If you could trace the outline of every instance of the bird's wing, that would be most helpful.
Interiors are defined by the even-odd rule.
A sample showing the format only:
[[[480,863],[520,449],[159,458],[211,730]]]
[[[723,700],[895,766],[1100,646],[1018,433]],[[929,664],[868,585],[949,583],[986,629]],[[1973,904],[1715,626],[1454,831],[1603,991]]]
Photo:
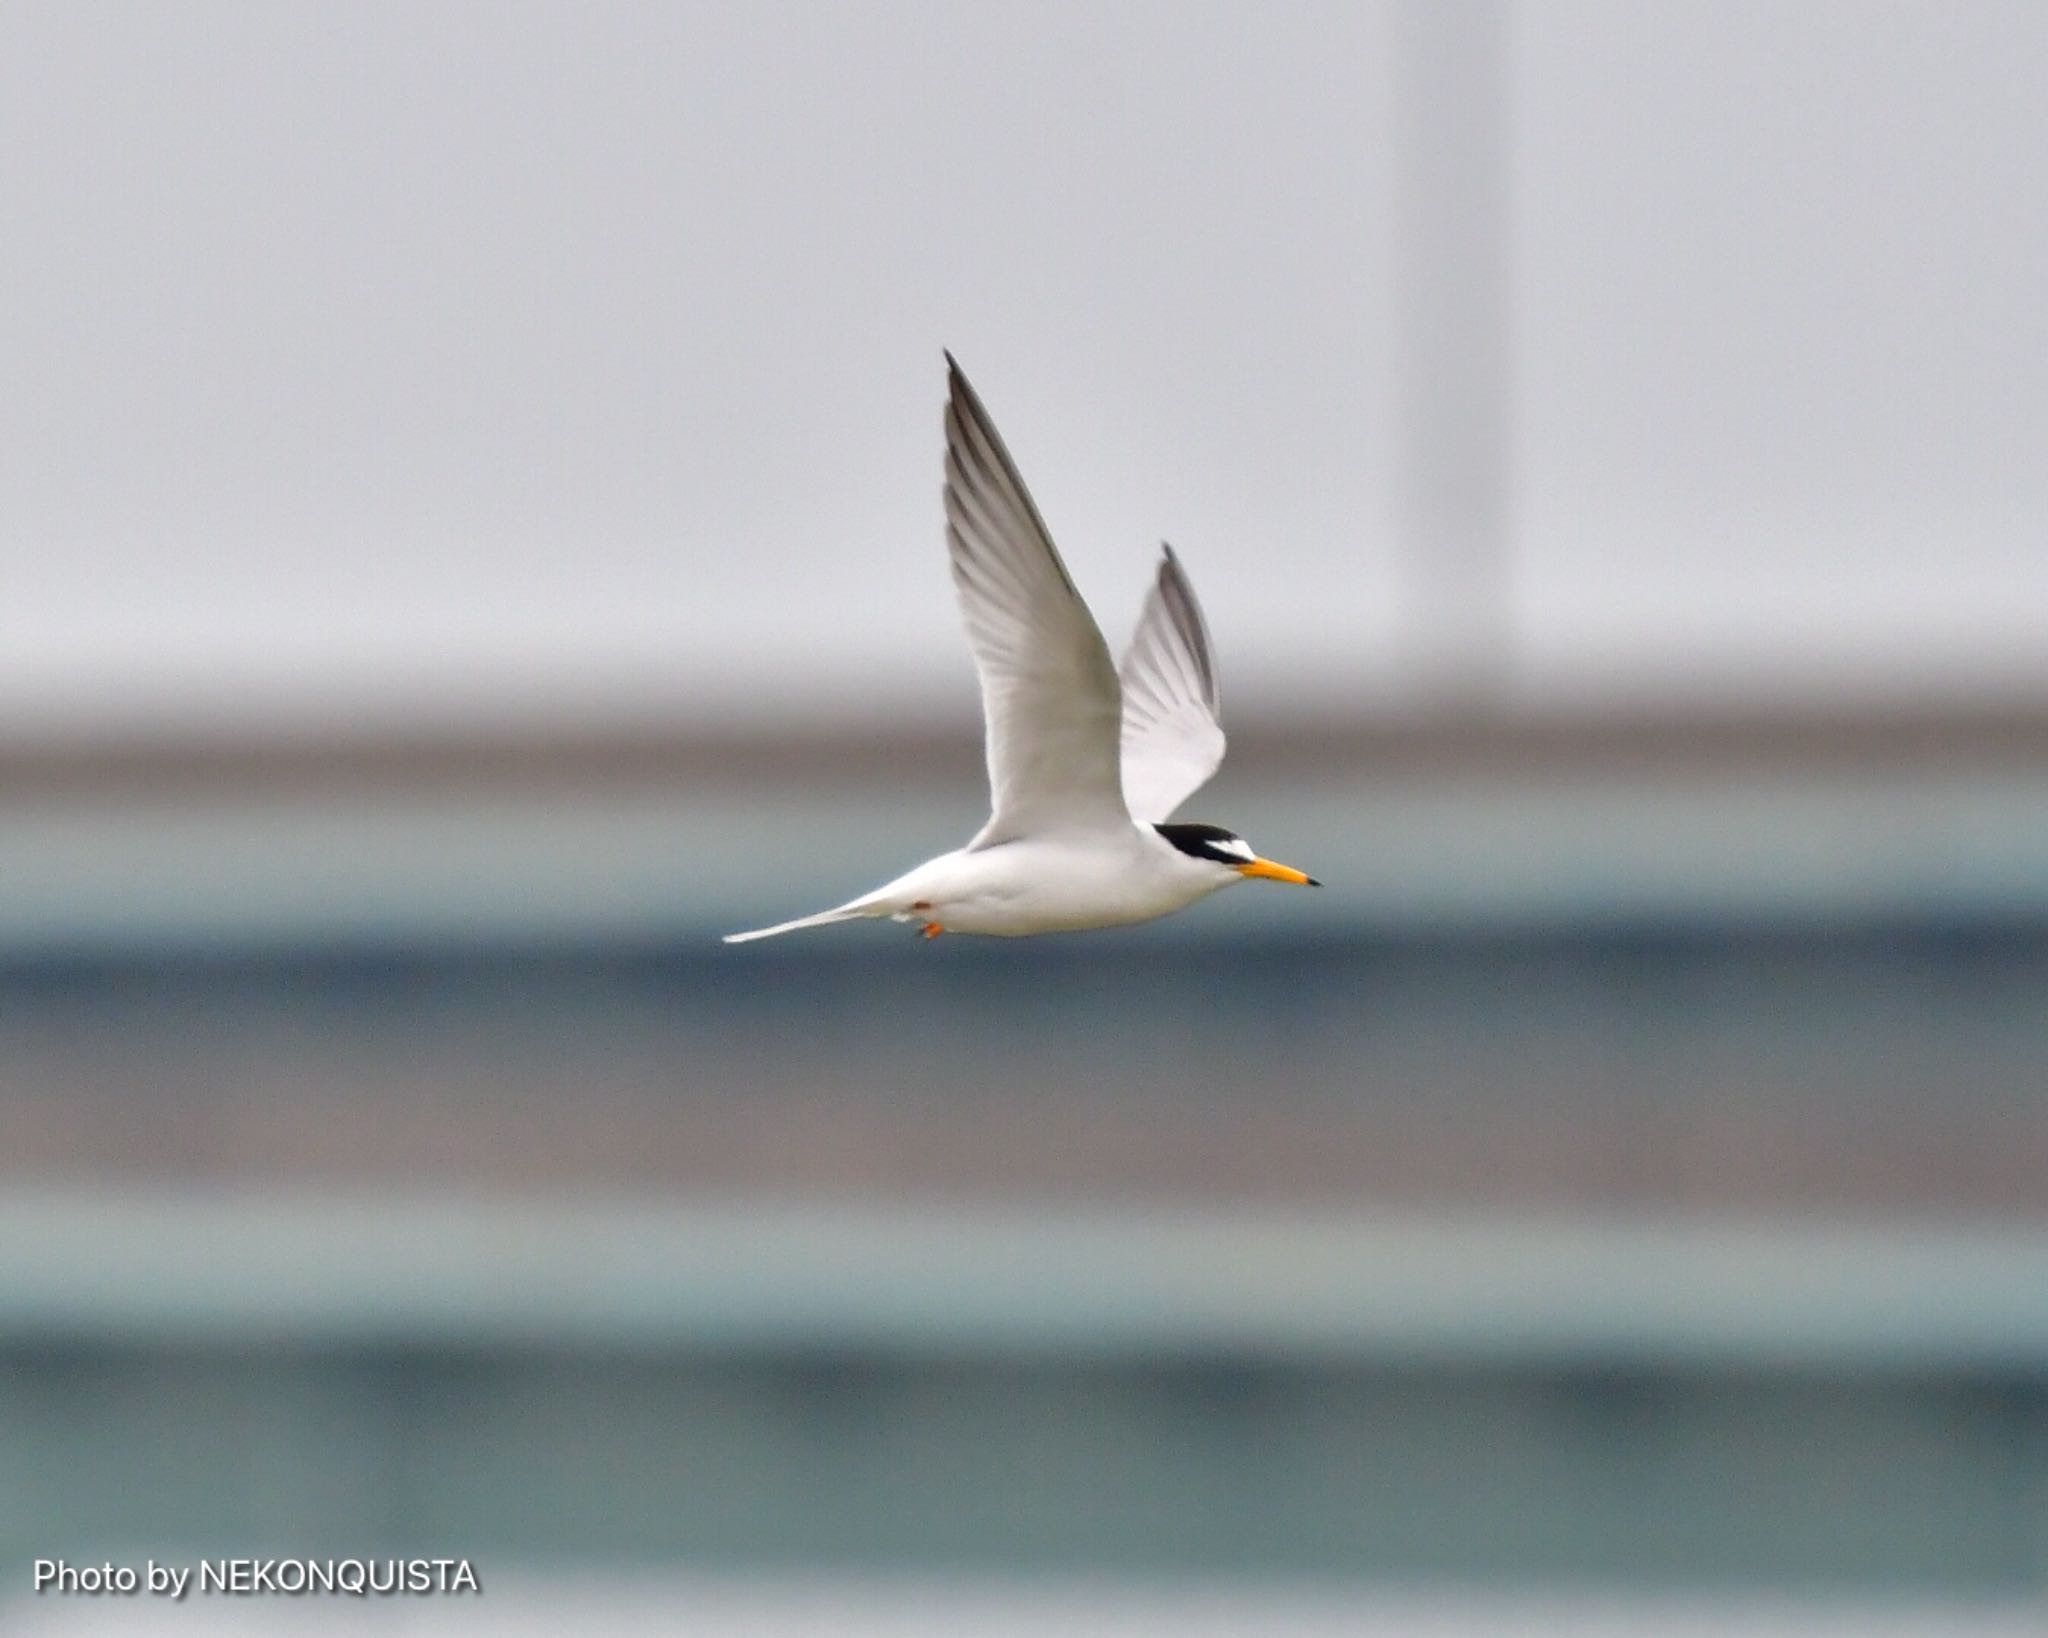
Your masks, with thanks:
[[[971,846],[987,846],[1056,829],[1129,823],[1119,776],[1119,682],[1103,637],[1075,587],[1011,458],[971,385],[949,355],[944,498],[952,570],[978,670],[984,707],[993,817]]]
[[[1143,823],[1162,823],[1217,771],[1227,744],[1220,719],[1220,696],[1207,628],[1191,584],[1170,545],[1165,547],[1157,576],[1122,666],[1121,778],[1129,813]]]

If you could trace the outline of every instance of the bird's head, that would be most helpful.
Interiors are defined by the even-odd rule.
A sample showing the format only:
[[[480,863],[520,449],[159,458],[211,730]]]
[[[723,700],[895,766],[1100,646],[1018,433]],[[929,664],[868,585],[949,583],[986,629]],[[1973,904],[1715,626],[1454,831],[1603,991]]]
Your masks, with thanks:
[[[1185,856],[1239,877],[1269,879],[1298,885],[1321,886],[1320,882],[1298,870],[1264,858],[1239,836],[1220,826],[1192,823],[1156,824],[1154,828],[1170,845]]]

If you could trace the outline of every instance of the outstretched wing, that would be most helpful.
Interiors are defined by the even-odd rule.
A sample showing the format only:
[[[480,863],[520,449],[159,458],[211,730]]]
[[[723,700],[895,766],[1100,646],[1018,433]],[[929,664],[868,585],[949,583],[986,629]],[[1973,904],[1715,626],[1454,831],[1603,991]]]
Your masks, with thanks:
[[[1191,584],[1170,545],[1163,548],[1163,558],[1122,669],[1121,779],[1129,813],[1143,823],[1162,823],[1218,769],[1227,746],[1220,719],[1220,698],[1207,628]]]
[[[1119,682],[1103,637],[1068,574],[1023,482],[972,386],[949,354],[944,498],[952,571],[980,678],[993,815],[972,846],[985,846],[1062,828],[1128,825],[1119,776]]]

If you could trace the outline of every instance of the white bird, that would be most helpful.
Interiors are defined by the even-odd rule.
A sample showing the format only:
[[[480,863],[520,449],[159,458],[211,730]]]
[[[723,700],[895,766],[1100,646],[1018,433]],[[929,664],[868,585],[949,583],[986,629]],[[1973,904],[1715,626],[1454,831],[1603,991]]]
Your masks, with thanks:
[[[1216,772],[1226,748],[1207,627],[1186,574],[1168,545],[1120,674],[1009,455],[972,386],[949,353],[944,500],[951,565],[982,688],[992,816],[972,841],[834,909],[725,938],[731,944],[842,921],[883,917],[920,924],[927,939],[944,932],[1015,936],[1137,923],[1170,914],[1248,877],[1319,886],[1298,870],[1261,858],[1237,834],[1213,825],[1168,822],[1173,812]]]

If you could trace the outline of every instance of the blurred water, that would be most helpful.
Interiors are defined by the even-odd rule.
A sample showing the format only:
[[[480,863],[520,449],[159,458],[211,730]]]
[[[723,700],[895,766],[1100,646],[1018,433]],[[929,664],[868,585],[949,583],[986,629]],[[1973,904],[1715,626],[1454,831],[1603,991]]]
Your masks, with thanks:
[[[1965,1601],[2038,1588],[2048,1409],[2048,1096],[2048,786],[2029,762],[1968,760],[1827,770],[1345,774],[1217,801],[1267,815],[1259,839],[1342,884],[1318,895],[1247,890],[1156,928],[1005,945],[858,927],[736,951],[715,942],[724,926],[821,901],[971,822],[972,796],[923,773],[898,788],[441,785],[20,795],[0,813],[0,850],[17,885],[0,913],[0,1539],[10,1554],[464,1548],[519,1576],[593,1567],[963,1575],[932,1621],[1030,1623],[1038,1606],[975,1576],[1155,1578],[1101,1619],[1151,1631],[1189,1617],[1162,1577],[1213,1574],[1699,1595],[1658,1615],[1732,1633],[1806,1619],[1740,1603],[1756,1589],[1798,1590],[1831,1620],[1900,1600],[1970,1625]],[[1609,1619],[1601,1603],[1407,1605],[1237,1591],[1277,1626],[1428,1620],[1506,1632]],[[798,1622],[771,1582],[672,1583],[713,1622]],[[925,1618],[841,1582],[850,1626]]]
[[[2034,1638],[2045,1619],[2038,1604],[1918,1601],[1884,1606],[1850,1601],[1443,1593],[1334,1588],[1325,1584],[1053,1582],[966,1578],[878,1581],[813,1575],[794,1578],[586,1576],[493,1576],[482,1599],[355,1603],[216,1599],[203,1608],[42,1600],[0,1605],[10,1631],[60,1638],[95,1632],[244,1634],[493,1633],[511,1638],[597,1628],[624,1638],[680,1632],[712,1638],[1019,1638],[1051,1632],[1085,1632],[1107,1638],[1232,1638],[1254,1632],[1281,1638],[1690,1638]]]

